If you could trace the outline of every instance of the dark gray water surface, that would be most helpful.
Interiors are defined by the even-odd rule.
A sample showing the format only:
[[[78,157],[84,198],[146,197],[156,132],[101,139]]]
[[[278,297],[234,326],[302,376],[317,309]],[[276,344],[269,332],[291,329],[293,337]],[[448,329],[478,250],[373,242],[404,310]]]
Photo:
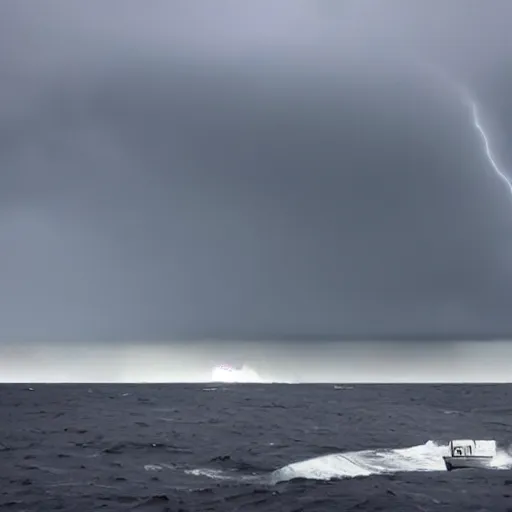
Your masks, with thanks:
[[[0,385],[0,510],[57,510],[280,511],[467,510],[512,511],[512,459],[506,455],[512,442],[512,386],[506,385],[206,385]],[[442,449],[451,438],[496,439],[500,447],[501,469],[445,472],[442,463]],[[314,458],[305,464],[288,465]]]

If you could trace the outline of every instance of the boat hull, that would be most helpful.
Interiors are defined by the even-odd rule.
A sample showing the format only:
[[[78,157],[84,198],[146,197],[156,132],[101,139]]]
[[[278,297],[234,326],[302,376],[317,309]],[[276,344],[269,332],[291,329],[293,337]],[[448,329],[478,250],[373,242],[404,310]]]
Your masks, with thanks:
[[[490,468],[493,458],[492,456],[458,456],[456,457],[447,456],[443,457],[447,470],[450,471],[457,469],[482,468]]]

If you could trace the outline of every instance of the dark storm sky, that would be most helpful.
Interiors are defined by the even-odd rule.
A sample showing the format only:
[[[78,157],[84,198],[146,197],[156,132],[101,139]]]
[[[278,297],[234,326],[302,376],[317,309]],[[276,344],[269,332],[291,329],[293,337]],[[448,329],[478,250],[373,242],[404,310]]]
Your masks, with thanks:
[[[489,164],[468,110],[442,76],[464,83],[474,94],[497,161],[504,170],[512,168],[512,2],[505,0],[416,1],[263,1],[179,2],[2,0],[0,12],[0,340],[88,340],[171,339],[183,336],[246,337],[321,334],[342,336],[488,336],[512,332],[512,198]]]

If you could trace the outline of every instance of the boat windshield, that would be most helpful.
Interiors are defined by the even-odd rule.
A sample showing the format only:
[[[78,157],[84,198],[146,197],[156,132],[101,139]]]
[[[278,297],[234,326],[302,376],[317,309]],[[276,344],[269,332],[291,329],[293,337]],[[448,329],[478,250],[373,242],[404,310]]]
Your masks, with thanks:
[[[469,445],[463,446],[457,445],[459,446],[452,446],[452,456],[454,457],[458,457],[471,456],[472,454],[472,447]]]

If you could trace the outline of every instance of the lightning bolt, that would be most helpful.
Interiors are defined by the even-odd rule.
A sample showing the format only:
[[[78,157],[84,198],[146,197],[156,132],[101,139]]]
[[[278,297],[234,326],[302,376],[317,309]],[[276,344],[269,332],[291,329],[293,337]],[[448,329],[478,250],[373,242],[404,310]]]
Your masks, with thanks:
[[[503,181],[512,196],[512,180],[507,173],[501,170],[493,154],[488,136],[482,123],[476,101],[473,96],[466,87],[457,82],[440,69],[431,64],[423,63],[423,67],[431,74],[435,75],[450,89],[454,90],[464,105],[470,110],[474,127],[481,139],[483,144],[486,157],[491,167],[499,179]]]
[[[491,166],[500,179],[506,184],[506,185],[512,195],[512,180],[508,177],[506,173],[501,170],[498,165],[490,147],[489,139],[481,122],[476,102],[470,97],[466,95],[465,102],[471,108],[473,123],[475,128],[482,138],[487,158]]]

